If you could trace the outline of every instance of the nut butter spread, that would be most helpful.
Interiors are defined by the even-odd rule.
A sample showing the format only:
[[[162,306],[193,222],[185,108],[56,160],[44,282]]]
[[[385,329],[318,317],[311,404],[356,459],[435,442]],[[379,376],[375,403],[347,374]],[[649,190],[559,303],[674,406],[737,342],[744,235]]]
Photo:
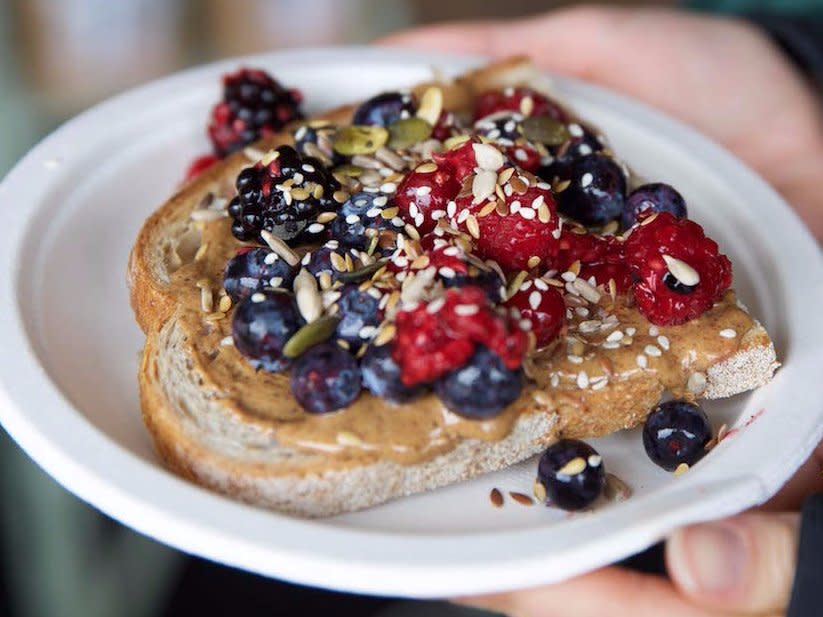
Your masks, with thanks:
[[[416,463],[452,449],[463,437],[497,441],[507,435],[520,414],[552,411],[560,414],[559,433],[568,436],[597,436],[608,432],[608,416],[628,417],[627,427],[640,422],[666,389],[678,397],[693,398],[705,390],[707,368],[740,350],[764,341],[751,341],[747,335],[756,324],[738,305],[733,291],[728,291],[704,315],[677,326],[654,326],[622,295],[601,294],[597,301],[566,291],[568,327],[552,347],[531,354],[524,365],[529,381],[519,399],[491,420],[467,420],[447,410],[437,397],[431,394],[404,405],[395,405],[364,392],[352,405],[335,413],[316,415],[306,413],[289,392],[289,374],[258,371],[230,344],[232,311],[220,311],[223,267],[240,246],[230,232],[228,218],[203,223],[202,249],[198,258],[182,266],[171,277],[181,302],[180,323],[188,338],[196,344],[191,349],[206,388],[214,389],[225,404],[250,420],[270,425],[278,442],[293,448],[324,452],[348,461],[365,462],[385,457],[402,463]],[[202,295],[213,293],[214,312],[203,312]],[[565,418],[574,417],[573,429],[564,430]]]

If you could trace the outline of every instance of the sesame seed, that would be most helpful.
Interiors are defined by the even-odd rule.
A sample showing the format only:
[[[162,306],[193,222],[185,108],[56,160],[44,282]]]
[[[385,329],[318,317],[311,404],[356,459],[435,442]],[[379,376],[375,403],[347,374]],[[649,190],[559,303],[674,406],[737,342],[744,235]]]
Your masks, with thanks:
[[[542,300],[542,296],[539,291],[532,291],[528,298],[529,304],[532,310],[537,310]]]
[[[634,336],[634,335],[636,332],[636,328],[632,327],[627,327],[626,330],[626,335],[630,336]]]
[[[589,384],[589,379],[587,373],[584,371],[580,371],[577,376],[576,383],[579,389],[584,389],[588,388]]]
[[[308,164],[303,164],[302,167],[303,170],[310,173],[315,172],[316,170],[312,165]]]
[[[576,123],[573,123],[568,125],[567,129],[569,134],[574,137],[581,137],[584,135],[584,131],[580,125]]]
[[[312,234],[320,233],[325,230],[325,226],[319,223],[311,223],[313,224],[309,225],[307,229],[309,233],[314,233]]]
[[[609,350],[613,349],[617,349],[621,346],[619,342],[616,342],[606,341],[601,344],[601,348]]]
[[[592,184],[593,180],[593,175],[588,172],[582,175],[580,183],[581,187],[585,188]]]
[[[521,202],[518,200],[513,200],[510,205],[510,213],[514,214],[520,211],[520,210],[522,206]]]
[[[374,326],[368,325],[364,326],[359,330],[358,335],[361,339],[371,339],[376,333],[378,329]]]
[[[588,309],[584,307],[576,307],[575,312],[578,316],[583,317],[588,317],[589,313]]]
[[[388,193],[390,194],[395,192],[397,188],[396,184],[391,182],[387,182],[380,186],[380,191],[384,193]]]
[[[665,336],[661,335],[657,337],[657,341],[660,347],[664,350],[669,350],[670,348],[670,343],[669,339]]]
[[[568,354],[567,357],[568,361],[572,363],[573,364],[579,365],[583,363],[583,358],[578,355],[574,354]]]
[[[445,297],[439,297],[434,300],[427,305],[426,310],[428,313],[432,314],[436,313],[442,309],[445,304]]]
[[[439,274],[443,277],[451,279],[457,274],[452,268],[446,266],[439,268]]]
[[[539,278],[534,280],[534,284],[536,288],[542,291],[547,291],[549,288],[548,284],[542,279]],[[530,267],[534,267],[539,264],[539,258],[537,258],[537,263]],[[531,263],[531,258],[530,261]]]
[[[604,388],[608,385],[608,381],[606,380],[602,380],[592,384],[591,389],[595,391],[596,391],[600,390]],[[591,456],[589,460],[591,461]]]
[[[523,208],[524,209],[520,209],[519,213],[521,217],[527,220],[533,220],[536,216],[536,214],[534,210]]]
[[[648,332],[649,336],[655,337],[659,335],[659,328],[655,326],[650,326]]]
[[[462,316],[470,316],[479,313],[479,308],[477,305],[457,304],[454,309],[455,314]]]
[[[606,341],[611,342],[616,342],[621,340],[624,336],[623,332],[619,330],[615,330],[607,336]]]
[[[636,364],[641,368],[646,368],[648,365],[648,360],[646,356],[642,354],[638,354],[636,358]]]
[[[223,346],[228,346],[233,345],[233,337],[231,336],[227,336],[222,339],[221,338],[220,344]]]
[[[370,209],[366,212],[366,216],[369,218],[374,218],[382,214],[382,209],[378,208],[375,207]]]
[[[652,357],[658,357],[662,356],[661,350],[657,347],[653,345],[647,345],[644,349],[645,354]]]
[[[422,186],[417,188],[417,194],[422,195],[427,195],[431,193],[431,187],[429,186]]]
[[[456,211],[456,202],[454,201],[450,201],[447,205],[447,215],[451,218],[455,217]]]
[[[575,273],[568,271],[566,272],[565,272],[560,275],[563,280],[567,282],[572,282],[578,277]]]
[[[262,293],[259,292],[255,293],[251,296],[251,301],[254,303],[259,303],[264,301],[266,296]]]
[[[278,258],[277,254],[273,252],[271,252],[266,255],[264,259],[264,263],[267,265],[272,265]]]
[[[720,331],[719,334],[721,337],[729,339],[735,338],[737,335],[736,330],[729,328]]]
[[[559,386],[560,378],[558,374],[554,373],[553,373],[550,378],[550,385],[554,388],[558,387]]]

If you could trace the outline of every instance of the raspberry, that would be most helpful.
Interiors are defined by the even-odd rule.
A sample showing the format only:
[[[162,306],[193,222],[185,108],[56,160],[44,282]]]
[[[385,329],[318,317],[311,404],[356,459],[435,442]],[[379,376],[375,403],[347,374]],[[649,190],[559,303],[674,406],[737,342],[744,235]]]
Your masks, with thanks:
[[[222,157],[280,129],[288,123],[303,117],[299,107],[302,97],[300,90],[284,88],[264,71],[252,69],[241,69],[236,72],[224,76],[223,100],[213,108],[208,132],[216,154]]]
[[[540,154],[534,147],[527,143],[517,143],[517,144],[506,147],[505,152],[508,158],[517,166],[533,174],[540,166],[542,158]]]
[[[580,233],[564,228],[559,239],[559,251],[553,266],[561,272],[565,271],[576,261],[580,261],[581,267],[579,275],[586,279],[594,275],[597,283],[607,285],[610,278],[615,281],[618,291],[623,292],[631,286],[631,274],[625,261],[623,242],[614,236],[604,236],[588,233]]]
[[[399,209],[401,218],[408,223],[414,225],[423,235],[429,232],[438,224],[432,214],[439,210],[445,215],[446,204],[457,195],[461,186],[460,180],[455,177],[452,167],[443,164],[438,166],[434,171],[428,172],[413,171],[406,176],[399,185],[396,192],[394,202]]]
[[[558,248],[558,242],[554,235],[558,225],[555,202],[550,190],[531,185],[522,195],[513,191],[505,198],[509,214],[501,215],[496,209],[484,216],[478,215],[489,202],[475,203],[472,193],[456,199],[456,225],[472,234],[472,229],[469,215],[474,216],[477,226],[476,251],[480,257],[494,260],[506,271],[528,270],[535,266],[528,263],[537,257],[543,265],[552,263]],[[462,213],[468,210],[469,216]]]
[[[189,182],[211,167],[219,161],[219,157],[211,154],[198,157],[191,162],[185,173],[184,182]]]
[[[477,161],[474,149],[474,145],[480,142],[472,138],[468,140],[451,149],[441,153],[434,153],[432,157],[434,162],[440,166],[451,171],[453,177],[459,184],[465,178],[472,173],[477,165]],[[456,195],[457,191],[453,194]]]
[[[456,116],[451,112],[444,109],[438,118],[432,132],[432,138],[436,139],[440,141],[444,141],[460,132],[460,128]]]
[[[448,289],[441,298],[413,309],[398,312],[396,319],[397,331],[392,359],[401,367],[401,381],[408,386],[432,382],[445,374],[466,364],[473,354],[477,345],[482,344],[498,355],[506,367],[514,369],[520,366],[528,344],[527,336],[513,320],[501,316],[489,305],[484,291],[476,286]]]
[[[560,332],[565,322],[565,303],[562,295],[557,288],[550,286],[544,281],[540,279],[526,280],[514,295],[505,302],[506,306],[518,309],[521,318],[529,321],[531,325],[531,331],[534,333],[538,349],[544,347],[553,341]]]
[[[624,251],[632,274],[636,281],[633,290],[635,301],[640,311],[653,323],[659,325],[675,325],[698,317],[713,305],[732,283],[732,267],[727,257],[719,253],[717,243],[706,237],[701,226],[687,219],[678,219],[667,212],[660,212],[653,220],[634,228],[625,244]]]
[[[500,111],[511,111],[521,113],[525,116],[539,116],[546,115],[558,120],[566,121],[566,114],[561,106],[544,95],[530,88],[507,88],[503,90],[492,90],[479,94],[475,102],[474,121],[478,120]],[[531,99],[532,105],[531,111],[528,108],[528,103],[523,102],[527,97]]]

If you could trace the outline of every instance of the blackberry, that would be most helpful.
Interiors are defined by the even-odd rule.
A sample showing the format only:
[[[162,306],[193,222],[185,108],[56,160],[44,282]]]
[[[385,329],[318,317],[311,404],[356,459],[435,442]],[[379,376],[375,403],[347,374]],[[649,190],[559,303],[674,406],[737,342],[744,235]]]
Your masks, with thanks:
[[[261,137],[275,132],[288,123],[303,117],[299,107],[302,97],[301,93],[295,89],[286,89],[264,71],[252,69],[241,69],[238,71],[224,76],[223,100],[213,108],[208,132],[216,154],[223,157],[255,141]]]
[[[331,195],[340,187],[317,158],[302,157],[290,146],[280,146],[275,152],[274,159],[271,154],[253,166],[242,170],[236,180],[237,195],[229,205],[228,211],[233,219],[232,232],[241,241],[261,241],[260,232],[265,229],[287,242],[298,243],[302,232],[320,212],[334,210],[337,206]]]

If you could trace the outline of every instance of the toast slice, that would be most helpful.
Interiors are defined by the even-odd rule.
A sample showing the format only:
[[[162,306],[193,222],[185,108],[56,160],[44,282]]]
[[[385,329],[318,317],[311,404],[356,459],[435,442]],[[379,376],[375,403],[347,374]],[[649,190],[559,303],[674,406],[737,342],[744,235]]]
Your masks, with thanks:
[[[349,408],[322,416],[306,414],[290,393],[288,375],[256,371],[231,343],[231,308],[224,312],[214,301],[225,264],[241,244],[233,239],[224,211],[238,173],[272,147],[293,141],[286,131],[233,154],[183,187],[145,222],[130,255],[128,278],[133,309],[146,338],[138,374],[143,418],[162,460],[173,470],[195,482],[244,501],[298,516],[320,517],[361,509],[398,497],[432,489],[512,465],[535,454],[559,437],[595,437],[640,424],[665,391],[690,399],[727,397],[768,383],[778,365],[769,336],[728,291],[705,315],[679,326],[653,326],[635,307],[609,293],[567,294],[574,310],[564,340],[531,358],[524,368],[531,379],[519,398],[494,420],[466,420],[445,409],[432,393],[406,405],[393,405],[364,391]],[[469,111],[476,94],[486,89],[522,85],[545,90],[547,80],[524,58],[514,58],[467,74],[449,83],[439,83],[447,110]],[[317,118],[337,123],[349,122],[354,107],[341,107]],[[621,332],[618,346],[603,343],[616,329]]]

